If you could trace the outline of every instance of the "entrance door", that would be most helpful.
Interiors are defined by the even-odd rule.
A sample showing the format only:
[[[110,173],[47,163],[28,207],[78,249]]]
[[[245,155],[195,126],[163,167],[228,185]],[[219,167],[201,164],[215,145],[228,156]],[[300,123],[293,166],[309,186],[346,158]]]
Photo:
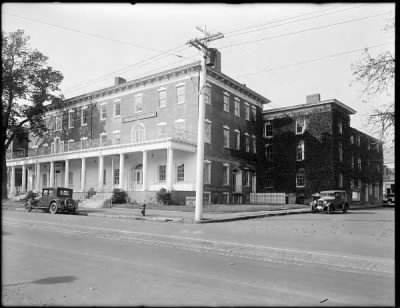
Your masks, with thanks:
[[[136,186],[135,190],[142,190],[143,186],[143,176],[142,165],[137,165],[134,172],[135,182],[135,186]]]
[[[61,170],[56,170],[55,173],[55,179],[54,184],[55,182],[55,187],[59,186],[63,186],[62,183],[62,181]]]

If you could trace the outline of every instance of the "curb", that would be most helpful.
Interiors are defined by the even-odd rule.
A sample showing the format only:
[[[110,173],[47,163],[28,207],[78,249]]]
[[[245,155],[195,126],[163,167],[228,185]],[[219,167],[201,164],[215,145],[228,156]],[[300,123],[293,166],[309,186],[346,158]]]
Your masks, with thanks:
[[[161,222],[184,222],[184,218],[161,217],[152,217],[132,216],[127,215],[111,214],[89,213],[86,213],[85,212],[86,216],[101,217],[108,218],[121,219],[140,220],[160,221]]]

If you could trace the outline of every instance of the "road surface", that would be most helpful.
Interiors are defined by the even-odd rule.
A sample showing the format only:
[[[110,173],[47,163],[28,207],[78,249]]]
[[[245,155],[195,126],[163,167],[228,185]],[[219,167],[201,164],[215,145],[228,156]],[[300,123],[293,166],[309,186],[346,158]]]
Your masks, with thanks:
[[[195,306],[201,305],[324,306],[369,306],[394,306],[394,210],[383,209],[375,210],[369,209],[344,215],[302,214],[217,224],[174,224],[99,218],[93,217],[3,211],[2,250],[2,303],[6,305],[143,305],[158,306],[162,305]]]

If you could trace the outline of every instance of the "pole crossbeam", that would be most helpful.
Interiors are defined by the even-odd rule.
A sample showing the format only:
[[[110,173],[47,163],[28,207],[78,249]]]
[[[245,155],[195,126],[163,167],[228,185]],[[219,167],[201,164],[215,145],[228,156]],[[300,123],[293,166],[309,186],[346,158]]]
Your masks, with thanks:
[[[200,90],[206,88],[206,62],[208,51],[208,43],[215,40],[220,39],[224,37],[222,33],[211,34],[207,31],[205,26],[204,29],[198,27],[196,28],[205,35],[201,38],[192,39],[186,44],[191,45],[201,51],[201,68],[199,86],[199,101],[198,108],[199,112],[198,119],[197,151],[196,164],[196,193],[195,216],[194,220],[198,222],[202,219],[203,195],[203,191],[204,187],[203,183],[204,153],[205,110],[205,92]]]

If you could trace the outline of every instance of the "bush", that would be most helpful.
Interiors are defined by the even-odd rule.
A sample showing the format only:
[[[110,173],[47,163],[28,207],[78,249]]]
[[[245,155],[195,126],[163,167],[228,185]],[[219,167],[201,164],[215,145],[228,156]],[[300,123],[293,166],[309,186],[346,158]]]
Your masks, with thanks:
[[[127,192],[121,189],[115,188],[112,193],[112,203],[116,203],[118,204],[125,203],[127,202],[127,198],[128,196]]]
[[[171,203],[171,193],[166,190],[165,188],[161,188],[156,194],[156,198],[158,202],[164,205],[167,205]]]

